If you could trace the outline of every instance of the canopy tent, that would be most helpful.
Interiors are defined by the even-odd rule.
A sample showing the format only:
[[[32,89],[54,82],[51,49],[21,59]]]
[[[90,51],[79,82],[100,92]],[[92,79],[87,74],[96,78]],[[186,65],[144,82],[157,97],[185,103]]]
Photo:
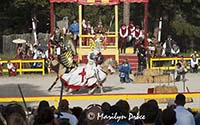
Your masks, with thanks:
[[[139,3],[147,3],[150,1],[148,0],[119,0],[121,1],[117,0],[50,0],[50,3],[62,3],[73,2],[84,3],[84,5],[87,4],[95,3],[93,5],[97,4],[98,3],[104,3],[113,4],[111,3],[115,4],[113,3],[118,4],[120,2],[125,2],[136,3],[134,2]]]

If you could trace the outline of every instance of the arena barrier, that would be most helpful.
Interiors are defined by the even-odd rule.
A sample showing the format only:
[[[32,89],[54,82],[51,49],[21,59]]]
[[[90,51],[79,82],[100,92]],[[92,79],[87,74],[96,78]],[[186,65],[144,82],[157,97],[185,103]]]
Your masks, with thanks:
[[[74,101],[79,101],[75,103],[77,104],[84,103],[84,101],[89,101],[88,105],[91,104],[97,104],[93,102],[96,101],[94,100],[103,102],[107,101],[108,102],[112,100],[115,100],[115,102],[121,99],[128,101],[131,106],[135,104],[136,104],[137,101],[140,100],[141,104],[145,102],[145,100],[152,99],[171,99],[175,99],[177,93],[170,93],[172,94],[166,93],[168,94],[106,94],[88,95],[65,95],[61,98],[63,99],[67,99],[70,103],[70,104]],[[25,103],[35,102],[39,102],[43,100],[46,100],[50,102],[53,102],[53,104],[57,109],[60,97],[58,96],[41,96],[39,97],[26,97],[23,99],[27,102]],[[200,101],[200,93],[196,92],[193,92],[189,93],[183,93],[186,97],[187,98],[192,98],[192,102],[188,103],[189,105],[187,106],[192,107],[192,109],[195,111],[200,111],[199,103]],[[0,103],[6,103],[14,101],[21,103],[24,100],[20,97],[1,97],[0,99]],[[165,105],[167,104],[166,102]],[[136,105],[139,106],[141,105]]]
[[[158,57],[156,58],[150,58],[150,67],[148,68],[152,69],[156,69],[167,70],[175,70],[175,66],[177,65],[175,65],[178,61],[179,59],[180,61],[181,57],[160,57],[160,58]],[[187,63],[188,64],[187,67],[188,71],[190,68],[190,61],[191,57],[184,57],[184,59]],[[198,58],[199,61],[200,59],[200,57],[196,57]],[[200,67],[197,68],[200,69]]]
[[[23,72],[41,72],[43,76],[44,75],[45,75],[44,59],[30,59],[26,60],[10,60],[14,65],[17,69],[17,73],[18,71],[21,76]],[[8,60],[0,60],[0,64],[1,62],[3,66],[3,72],[8,72],[7,66],[3,64],[7,64]],[[31,67],[31,63],[42,63],[42,64],[41,68],[33,68]]]

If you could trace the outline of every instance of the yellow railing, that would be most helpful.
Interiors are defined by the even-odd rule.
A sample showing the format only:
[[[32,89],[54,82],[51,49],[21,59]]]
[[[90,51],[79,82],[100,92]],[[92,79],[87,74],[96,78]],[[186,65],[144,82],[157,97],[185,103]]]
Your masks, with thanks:
[[[63,96],[63,99],[66,99],[70,101],[91,101],[91,103],[95,100],[101,101],[100,100],[104,101],[115,100],[119,100],[121,99],[129,101],[133,100],[142,99],[142,100],[149,99],[161,99],[165,98],[170,99],[175,99],[177,93],[171,93],[173,94],[168,93],[166,94],[107,94],[89,95],[67,95]],[[41,96],[39,97],[25,97],[25,101],[28,103],[29,102],[38,102],[44,100],[46,100],[50,102],[53,102],[54,106],[57,107],[59,102],[60,97],[58,96]],[[24,100],[20,97],[1,97],[0,99],[0,103],[5,103],[14,101],[21,102]],[[188,98],[200,98],[200,93],[184,93],[184,95]],[[198,108],[199,110],[199,107],[193,107],[197,109]]]
[[[178,57],[161,57],[159,58],[150,58],[150,67],[148,68],[153,69],[169,70],[175,70],[175,65],[178,61],[179,60],[182,58]],[[187,62],[188,66],[187,64],[187,69],[190,69],[190,65],[189,65],[191,57],[184,57],[184,60]],[[198,58],[199,61],[200,59],[200,57],[196,57]],[[200,67],[199,68],[200,70]]]
[[[44,59],[31,59],[29,60],[10,60],[11,62],[16,64],[19,65],[15,68],[17,68],[17,73],[18,71],[21,76],[23,72],[42,72],[42,76],[43,75],[45,74]],[[42,67],[40,68],[31,68],[30,66],[26,67],[23,67],[24,64],[28,64],[30,63],[42,63]],[[8,60],[0,60],[0,63],[4,64],[2,65],[7,64]],[[8,70],[6,66],[3,66],[3,72],[8,72]]]

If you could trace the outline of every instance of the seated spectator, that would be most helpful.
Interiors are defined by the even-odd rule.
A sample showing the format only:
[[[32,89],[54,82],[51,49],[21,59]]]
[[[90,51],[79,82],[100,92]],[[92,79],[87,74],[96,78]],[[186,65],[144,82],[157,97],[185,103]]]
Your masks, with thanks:
[[[193,73],[198,73],[198,64],[199,66],[198,57],[197,59],[195,55],[192,55],[192,57],[190,61],[190,72]]]
[[[78,120],[80,119],[80,116],[83,111],[84,110],[80,107],[72,107],[74,108],[70,109],[71,110],[73,115],[75,115]]]
[[[46,107],[42,109],[41,109],[35,117],[35,120],[33,125],[56,125],[57,122],[55,118],[54,119],[54,114],[51,108],[50,107]]]
[[[104,122],[105,119],[104,119],[100,117],[98,117],[98,114],[102,114],[103,112],[100,105],[96,104],[92,104],[88,106],[85,111],[86,114],[85,114],[87,118],[86,119],[86,124],[81,124],[84,125],[105,125]]]
[[[16,74],[16,68],[13,64],[13,62],[12,64],[10,60],[9,59],[7,63],[7,67],[9,75],[10,76],[16,76],[17,72]]]
[[[177,121],[176,118],[176,113],[173,109],[169,108],[168,108],[164,110],[163,109],[162,115],[162,119],[163,125],[175,125],[176,121]]]
[[[125,59],[121,65],[119,67],[119,72],[120,82],[122,83],[127,82],[125,83],[129,83],[133,80],[129,77],[129,73],[130,74],[132,69],[131,68],[130,64],[128,63],[128,59]]]
[[[102,110],[105,115],[107,114],[108,115],[109,114],[111,105],[107,102],[103,102],[105,103],[102,103],[101,108],[102,106]]]
[[[181,80],[181,76],[183,80],[185,79],[185,75],[187,71],[187,70],[180,61],[176,64],[175,75],[175,79],[176,81],[180,81]]]
[[[148,102],[144,103],[140,106],[140,112],[139,114],[146,117],[144,118],[146,119],[142,119],[142,121],[143,125],[148,125],[146,124],[150,125],[154,125],[158,116],[158,112],[159,112],[158,106],[154,103]]]
[[[12,103],[14,104],[8,104],[5,108],[3,112],[3,116],[5,119],[7,123],[7,125],[27,125],[27,121],[25,112],[22,106],[16,103]]]
[[[186,110],[184,106],[186,102],[186,97],[182,94],[178,94],[176,97],[175,102],[177,106],[176,107],[174,110],[176,113],[176,118],[177,120],[176,125],[195,125],[195,121],[193,116],[191,112],[190,113],[187,109]]]
[[[167,104],[167,108],[175,109],[176,108],[176,104],[174,100],[170,99]]]
[[[60,117],[58,118],[64,119],[68,119],[70,124],[71,125],[77,125],[78,124],[78,120],[75,115],[73,115],[69,109],[69,104],[67,100],[65,99],[61,101],[59,105],[59,109],[60,111],[58,115],[60,115]]]

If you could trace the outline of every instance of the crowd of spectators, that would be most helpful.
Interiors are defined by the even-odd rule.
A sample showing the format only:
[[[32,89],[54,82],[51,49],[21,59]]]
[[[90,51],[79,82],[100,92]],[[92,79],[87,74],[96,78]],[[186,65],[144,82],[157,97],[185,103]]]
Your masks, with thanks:
[[[40,102],[38,106],[33,108],[29,111],[25,111],[21,105],[16,102],[13,102],[5,106],[1,105],[0,111],[0,124],[3,125],[195,125],[199,125],[200,118],[198,112],[192,112],[191,109],[186,109],[184,106],[186,102],[186,97],[182,94],[178,94],[174,100],[169,100],[167,107],[163,109],[160,109],[158,104],[156,100],[152,99],[145,102],[140,106],[138,108],[137,106],[132,108],[128,102],[124,100],[120,100],[115,103],[117,104],[112,105],[107,102],[103,102],[102,104],[90,104],[87,108],[83,109],[82,107],[75,107],[71,108],[69,103],[65,98],[60,102],[57,110],[54,106],[50,106],[49,102],[44,100]]]

